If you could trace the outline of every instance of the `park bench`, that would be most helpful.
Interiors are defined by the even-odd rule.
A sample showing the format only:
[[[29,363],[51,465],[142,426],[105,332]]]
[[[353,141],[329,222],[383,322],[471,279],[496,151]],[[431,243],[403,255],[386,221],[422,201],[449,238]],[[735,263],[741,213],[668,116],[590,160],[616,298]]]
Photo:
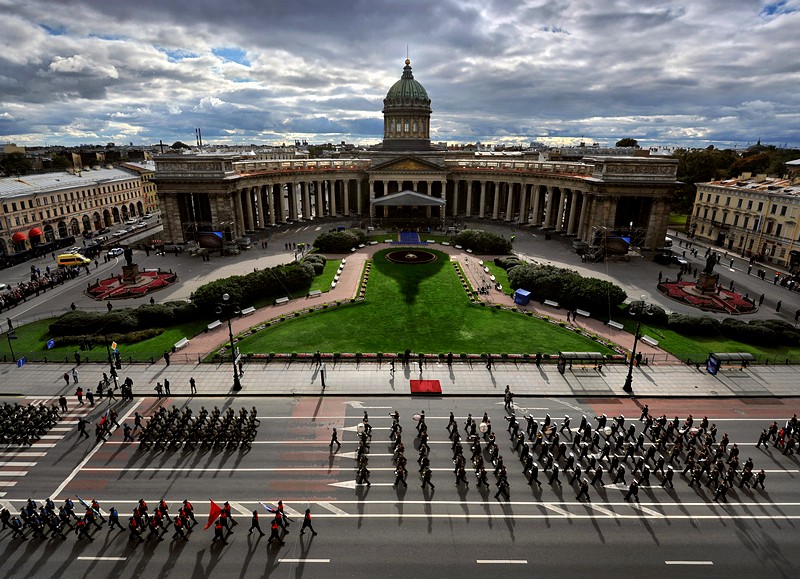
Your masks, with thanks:
[[[284,304],[289,302],[289,298],[287,297],[279,297],[281,298],[277,298],[274,303],[276,306],[279,305]]]
[[[190,342],[189,339],[185,338],[185,337],[180,340],[174,344],[174,348],[176,351],[181,349],[184,347],[188,346],[189,342]]]
[[[590,312],[580,309],[576,309],[575,312],[577,314],[587,318],[591,316]]]
[[[550,300],[548,299],[544,301],[544,305],[551,306],[549,307],[559,308],[559,303],[553,300]]]
[[[624,329],[624,325],[622,323],[611,320],[609,320],[606,324],[618,330],[620,330]]]
[[[254,314],[256,310],[256,308],[251,306],[242,310],[241,313],[242,316],[248,316]]]
[[[643,335],[640,339],[641,339],[641,341],[653,347],[657,347],[659,342],[655,339],[649,336],[645,335]]]
[[[307,297],[312,298],[310,297],[315,297],[320,296],[322,292],[318,289],[313,289],[315,290],[310,290]]]
[[[222,325],[221,321],[220,320],[216,320],[207,325],[207,329],[210,330],[208,331],[213,330]]]

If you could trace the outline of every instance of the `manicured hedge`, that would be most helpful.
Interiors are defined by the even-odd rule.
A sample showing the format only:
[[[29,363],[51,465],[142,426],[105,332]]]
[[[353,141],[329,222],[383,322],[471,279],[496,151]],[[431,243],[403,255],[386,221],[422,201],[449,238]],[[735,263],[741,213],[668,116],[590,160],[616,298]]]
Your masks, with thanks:
[[[349,253],[352,248],[362,244],[366,244],[367,238],[365,234],[359,229],[349,229],[351,230],[337,231],[324,233],[317,237],[313,244],[319,251],[334,253]]]
[[[508,272],[509,281],[512,289],[524,289],[531,292],[531,298],[537,301],[555,300],[563,307],[571,309],[579,308],[595,312],[605,312],[623,303],[627,296],[622,288],[604,280],[582,276],[574,271],[547,265],[526,264],[511,268]]]
[[[453,240],[453,244],[460,245],[466,249],[471,249],[474,253],[481,254],[510,254],[512,247],[511,242],[503,237],[497,235],[483,230],[465,229],[454,236]]]
[[[290,293],[305,291],[309,288],[314,276],[314,268],[310,263],[302,264],[294,263],[256,271],[242,276],[233,276],[216,280],[203,285],[195,291],[193,301],[199,309],[212,315],[218,303],[222,302],[222,295],[228,293],[230,297],[230,303],[236,303],[243,307],[247,307],[260,298],[275,296],[284,296]]]
[[[494,259],[494,264],[502,268],[507,271],[515,267],[522,265],[525,263],[515,256],[511,256],[507,257],[498,257]]]
[[[796,346],[800,344],[800,333],[789,323],[779,320],[752,320],[748,322],[740,318],[726,318],[721,322],[708,316],[690,316],[683,314],[674,313],[669,315],[668,327],[683,335],[710,337],[722,336],[746,343],[753,344],[759,344],[768,343],[778,345]]]
[[[62,338],[66,336],[90,336],[104,332],[113,333],[125,333],[152,328],[162,328],[194,320],[198,314],[197,307],[193,304],[180,301],[174,301],[151,305],[144,305],[134,308],[116,309],[108,313],[102,312],[71,311],[61,316],[50,325],[50,336]]]

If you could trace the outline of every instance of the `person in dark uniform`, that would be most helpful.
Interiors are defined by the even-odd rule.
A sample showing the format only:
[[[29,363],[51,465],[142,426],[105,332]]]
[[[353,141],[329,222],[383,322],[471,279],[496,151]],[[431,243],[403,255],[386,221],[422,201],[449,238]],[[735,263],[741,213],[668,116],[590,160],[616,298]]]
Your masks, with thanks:
[[[580,484],[579,492],[577,493],[576,500],[580,500],[584,495],[587,500],[591,500],[588,493],[589,485],[588,479],[584,478]]]
[[[506,478],[504,477],[500,478],[496,484],[498,489],[495,495],[495,499],[498,499],[502,493],[508,501],[510,499],[509,488],[509,484]]]
[[[117,510],[115,507],[111,507],[109,514],[108,521],[108,527],[109,531],[116,526],[121,530],[125,530],[122,526],[119,521],[119,515]]]
[[[639,500],[638,495],[639,485],[637,481],[633,480],[630,485],[627,493],[623,499],[627,501],[633,495],[634,500],[638,502]]]
[[[555,481],[559,486],[563,486],[559,478],[559,467],[556,463],[552,467],[552,471],[551,475],[549,479],[549,484],[552,485]]]
[[[311,530],[313,536],[317,536],[317,532],[314,529],[311,522],[311,513],[310,509],[306,509],[305,512],[302,527],[300,533],[301,535],[305,533],[305,529],[308,528]]]
[[[396,486],[401,483],[402,483],[404,487],[407,487],[407,483],[406,481],[407,475],[407,471],[403,465],[398,465],[395,471],[396,479],[392,486]]]
[[[91,541],[94,539],[88,533],[88,525],[86,519],[82,518],[77,521],[76,528],[75,530],[79,541],[83,536]]]
[[[422,483],[421,487],[424,488],[427,486],[431,486],[431,489],[435,489],[435,485],[431,481],[432,472],[431,472],[430,468],[425,467],[425,468],[422,474]]]
[[[279,531],[280,527],[279,520],[280,516],[277,512],[276,515],[273,519],[271,523],[271,535],[268,541],[268,545],[275,541],[282,545],[286,544],[281,539],[279,535]]]
[[[172,538],[173,541],[178,539],[179,537],[187,541],[189,540],[185,533],[186,525],[186,521],[180,513],[175,516],[173,523],[175,531]]]
[[[223,544],[227,544],[223,534],[223,530],[225,526],[222,520],[222,517],[219,517],[215,523],[215,534],[213,540],[212,538],[212,543],[214,543],[218,540]]]
[[[253,530],[257,530],[261,537],[265,535],[260,527],[258,514],[257,510],[253,510],[252,515],[251,522],[251,526],[249,529],[248,534],[252,534]]]

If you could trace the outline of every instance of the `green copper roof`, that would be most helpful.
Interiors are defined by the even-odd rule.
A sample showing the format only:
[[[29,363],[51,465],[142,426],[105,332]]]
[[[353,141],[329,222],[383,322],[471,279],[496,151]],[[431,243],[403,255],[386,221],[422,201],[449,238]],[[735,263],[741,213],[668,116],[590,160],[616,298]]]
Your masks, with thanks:
[[[389,90],[384,101],[384,107],[399,106],[420,106],[429,107],[431,102],[425,89],[419,82],[414,79],[410,64],[410,60],[406,59],[402,77]]]

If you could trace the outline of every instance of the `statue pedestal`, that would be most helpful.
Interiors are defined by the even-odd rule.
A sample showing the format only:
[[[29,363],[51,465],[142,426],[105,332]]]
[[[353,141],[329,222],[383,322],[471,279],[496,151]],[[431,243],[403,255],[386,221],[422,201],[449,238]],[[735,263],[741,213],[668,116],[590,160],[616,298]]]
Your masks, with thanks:
[[[140,278],[139,272],[137,264],[131,264],[122,266],[123,283],[134,284],[138,282]]]
[[[719,274],[708,274],[703,272],[699,274],[698,281],[694,288],[702,294],[711,293],[715,293],[719,278]]]

